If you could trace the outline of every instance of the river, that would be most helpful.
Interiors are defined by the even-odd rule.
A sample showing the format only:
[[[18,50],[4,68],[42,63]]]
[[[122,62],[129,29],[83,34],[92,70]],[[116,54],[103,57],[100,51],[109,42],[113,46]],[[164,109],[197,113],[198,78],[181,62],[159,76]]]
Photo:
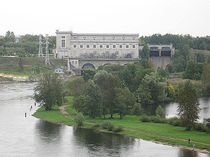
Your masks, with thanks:
[[[199,106],[200,110],[199,115],[199,120],[197,121],[202,122],[203,122],[204,119],[206,119],[210,118],[210,98],[200,98],[199,101]],[[166,112],[166,116],[167,118],[176,117],[178,113],[177,111],[178,105],[178,103],[171,103],[167,105],[166,106],[165,108]]]
[[[54,124],[40,120],[30,115],[37,109],[34,106],[30,112],[30,106],[34,104],[34,100],[32,98],[34,84],[18,83],[11,83],[9,84],[0,84],[0,157],[105,157],[109,156],[118,157],[120,156],[125,157],[198,157],[210,157],[210,154],[201,153],[176,147],[169,146],[148,141],[117,135],[102,133],[96,133],[90,130],[84,129],[79,129],[75,130],[73,127],[62,125]],[[27,113],[27,117],[24,116],[25,112]]]

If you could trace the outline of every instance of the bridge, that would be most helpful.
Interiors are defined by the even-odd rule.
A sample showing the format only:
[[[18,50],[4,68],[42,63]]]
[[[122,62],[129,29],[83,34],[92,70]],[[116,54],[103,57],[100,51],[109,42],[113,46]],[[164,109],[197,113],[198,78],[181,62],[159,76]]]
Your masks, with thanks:
[[[118,58],[114,59],[108,58],[92,58],[94,59],[88,58],[69,58],[68,61],[68,70],[71,71],[76,72],[78,74],[82,71],[80,70],[92,69],[96,69],[100,66],[111,65],[116,64],[121,65],[125,65],[137,62],[139,61],[139,58]]]

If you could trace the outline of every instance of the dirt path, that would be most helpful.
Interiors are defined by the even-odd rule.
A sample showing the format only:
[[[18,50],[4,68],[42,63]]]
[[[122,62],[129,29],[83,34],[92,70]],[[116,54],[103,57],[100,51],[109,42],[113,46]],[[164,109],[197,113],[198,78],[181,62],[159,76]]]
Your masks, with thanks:
[[[60,106],[59,109],[60,111],[64,116],[65,117],[67,118],[69,115],[69,114],[65,109],[66,106],[67,108],[67,105],[62,105],[64,106]]]

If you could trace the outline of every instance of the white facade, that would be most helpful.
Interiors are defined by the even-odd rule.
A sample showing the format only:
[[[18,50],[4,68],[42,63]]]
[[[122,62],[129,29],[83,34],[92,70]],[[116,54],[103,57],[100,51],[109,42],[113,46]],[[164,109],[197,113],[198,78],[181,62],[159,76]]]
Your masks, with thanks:
[[[96,59],[96,58],[100,59],[107,58],[113,59],[122,58],[131,58],[135,59],[139,58],[139,41],[138,39],[139,35],[137,34],[80,34],[74,33],[70,31],[58,31],[57,29],[56,34],[56,54],[57,58],[69,58],[73,59],[84,58],[92,58]]]

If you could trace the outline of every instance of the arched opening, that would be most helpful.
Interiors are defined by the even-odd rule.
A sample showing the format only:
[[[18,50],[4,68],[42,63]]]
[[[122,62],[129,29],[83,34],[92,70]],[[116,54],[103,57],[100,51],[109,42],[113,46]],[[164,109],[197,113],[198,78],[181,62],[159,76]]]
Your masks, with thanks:
[[[91,69],[95,69],[95,66],[93,64],[89,63],[85,63],[82,67],[83,70]]]
[[[106,63],[102,66],[110,66],[112,64],[110,63]]]

